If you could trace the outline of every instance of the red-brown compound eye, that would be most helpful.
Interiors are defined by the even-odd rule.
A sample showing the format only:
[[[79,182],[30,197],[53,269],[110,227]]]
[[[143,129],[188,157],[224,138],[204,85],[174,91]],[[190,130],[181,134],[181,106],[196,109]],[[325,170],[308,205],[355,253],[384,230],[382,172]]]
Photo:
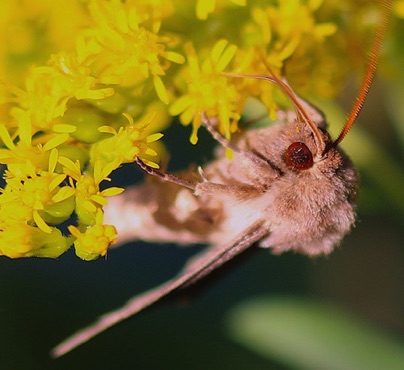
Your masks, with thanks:
[[[287,149],[284,156],[286,164],[290,167],[297,170],[307,170],[313,166],[313,156],[310,150],[304,143],[300,142],[293,142]]]

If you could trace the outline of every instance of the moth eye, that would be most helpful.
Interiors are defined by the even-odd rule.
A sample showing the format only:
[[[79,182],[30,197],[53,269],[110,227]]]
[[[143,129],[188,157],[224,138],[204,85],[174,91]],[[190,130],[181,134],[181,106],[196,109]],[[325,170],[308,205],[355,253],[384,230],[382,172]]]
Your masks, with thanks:
[[[313,166],[313,156],[310,150],[304,143],[300,142],[294,142],[287,148],[284,156],[286,164],[290,167],[297,170],[307,170]]]

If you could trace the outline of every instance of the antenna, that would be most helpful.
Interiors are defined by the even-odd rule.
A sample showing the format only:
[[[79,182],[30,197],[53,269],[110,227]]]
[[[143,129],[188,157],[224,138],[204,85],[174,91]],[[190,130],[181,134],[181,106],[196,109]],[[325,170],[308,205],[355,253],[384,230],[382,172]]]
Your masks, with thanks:
[[[270,81],[278,85],[286,95],[290,98],[296,109],[298,114],[310,127],[313,133],[317,149],[317,157],[321,158],[325,150],[326,146],[322,135],[316,124],[312,121],[310,117],[299,102],[291,88],[274,74],[269,66],[263,58],[263,61],[269,72],[271,76],[262,75],[242,74],[230,73],[226,72],[222,72],[222,74],[232,77],[240,77],[260,79]]]
[[[368,64],[364,78],[358,95],[344,126],[336,140],[334,141],[333,146],[336,147],[344,139],[355,122],[363,106],[376,72],[378,62],[380,55],[383,39],[386,32],[388,21],[391,15],[393,2],[390,0],[384,0],[382,6],[382,17],[377,26],[368,59]]]

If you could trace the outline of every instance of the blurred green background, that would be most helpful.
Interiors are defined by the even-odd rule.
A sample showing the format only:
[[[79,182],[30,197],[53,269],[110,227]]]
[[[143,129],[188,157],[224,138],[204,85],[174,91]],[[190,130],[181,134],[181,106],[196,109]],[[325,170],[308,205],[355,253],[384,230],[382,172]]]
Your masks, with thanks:
[[[404,311],[403,152],[404,114],[402,81],[387,82],[378,78],[357,124],[344,143],[347,151],[358,165],[361,173],[361,194],[356,227],[337,250],[326,258],[311,259],[290,253],[275,257],[266,250],[255,249],[254,253],[188,299],[176,299],[160,304],[117,326],[58,360],[49,358],[50,349],[73,332],[94,321],[96,317],[119,306],[135,294],[157,285],[175,274],[192,254],[201,250],[201,246],[182,248],[171,245],[154,245],[136,243],[112,250],[106,258],[91,263],[80,261],[71,251],[57,260],[29,259],[12,260],[0,258],[0,349],[1,369],[195,369],[404,369]],[[172,152],[170,171],[183,168],[190,162],[204,163],[214,142],[206,133],[201,132],[201,143],[194,147],[186,141],[190,130],[174,124],[166,134],[165,141]],[[344,94],[340,107],[318,102],[327,111],[334,138],[349,107],[355,92]],[[117,185],[128,185],[143,175],[133,166],[127,166],[118,172],[114,181]],[[174,150],[180,141],[182,154]],[[188,149],[188,155],[183,156],[184,144]]]

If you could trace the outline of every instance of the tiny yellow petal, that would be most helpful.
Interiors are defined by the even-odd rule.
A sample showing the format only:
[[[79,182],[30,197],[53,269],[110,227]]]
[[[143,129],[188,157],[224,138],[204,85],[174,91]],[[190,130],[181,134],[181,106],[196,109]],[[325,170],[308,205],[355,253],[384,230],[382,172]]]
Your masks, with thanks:
[[[71,234],[72,235],[77,238],[79,238],[82,234],[78,228],[72,225],[70,225],[69,224],[68,229]]]
[[[101,195],[93,195],[89,198],[91,198],[91,200],[103,206],[107,204],[107,200]]]
[[[46,233],[50,234],[52,231],[51,227],[48,226],[36,210],[33,213],[33,217],[34,221],[38,227],[38,228]]]
[[[127,113],[123,113],[123,116],[128,120],[130,125],[133,125],[134,123],[133,117]]]
[[[191,104],[192,102],[189,96],[183,95],[174,101],[172,105],[171,105],[169,109],[169,113],[173,116],[177,116],[178,115],[182,112],[186,110]]]
[[[10,150],[6,149],[0,149],[0,161],[4,160],[9,159],[11,158],[10,154]]]
[[[79,160],[78,162],[77,160],[75,164],[73,161],[66,157],[61,156],[58,158],[58,162],[63,166],[70,171],[69,176],[72,176],[77,181],[81,174],[80,164]]]
[[[54,190],[55,189],[65,180],[66,176],[65,174],[59,174],[50,182],[49,187],[50,190]]]
[[[25,114],[20,117],[19,128],[19,136],[21,141],[26,144],[29,145],[31,144],[32,134],[32,126],[30,117],[26,114]]]
[[[337,31],[337,25],[333,23],[329,22],[324,22],[326,23],[321,23],[316,25],[315,28],[315,34],[322,37],[330,36],[336,33]]]
[[[102,191],[101,193],[103,197],[107,197],[114,196],[120,194],[126,189],[122,188],[116,187],[111,187]]]
[[[161,78],[159,76],[155,75],[153,80],[155,89],[157,93],[158,96],[163,103],[168,104],[169,102],[168,94],[166,89],[163,83]]]
[[[162,137],[165,136],[161,133],[157,133],[150,135],[146,138],[146,142],[149,143],[151,143],[157,141]]]
[[[147,148],[144,153],[147,155],[152,156],[157,156],[157,152],[154,150],[150,148]]]
[[[103,167],[101,177],[101,181],[104,180],[109,180],[108,177],[109,174],[120,166],[120,162],[116,161],[114,161],[108,164]]]
[[[296,49],[297,45],[298,45],[300,40],[300,36],[298,34],[297,36],[291,39],[281,51],[279,54],[279,59],[283,61],[290,57]]]
[[[57,133],[72,133],[76,131],[77,129],[77,127],[73,125],[65,124],[55,124],[53,127],[53,131]]]
[[[234,56],[237,50],[237,47],[234,45],[230,45],[223,53],[220,58],[217,65],[217,71],[218,71],[222,72],[227,66],[230,62]]]
[[[102,126],[98,128],[98,131],[102,133],[107,133],[111,134],[116,135],[117,133],[115,129],[109,126],[105,126],[107,125],[103,126]]]
[[[97,207],[91,202],[87,200],[85,200],[81,205],[84,210],[91,213],[95,213],[97,209]]]
[[[171,61],[179,64],[183,64],[185,62],[185,58],[181,54],[174,52],[169,51],[164,54],[165,58]]]
[[[211,52],[211,56],[213,61],[216,63],[218,62],[224,50],[228,44],[228,41],[224,39],[220,39],[222,40],[217,41],[214,46]]]
[[[43,147],[44,150],[46,151],[56,147],[62,144],[68,140],[69,138],[69,134],[65,133],[66,134],[60,134],[54,137],[47,142]]]
[[[190,106],[189,108],[182,113],[181,113],[180,117],[180,121],[184,124],[186,125],[190,123],[193,119],[196,113],[195,112]]]
[[[209,13],[211,13],[215,10],[216,0],[198,0],[196,6],[196,10],[197,18],[203,20],[207,19]]]
[[[59,189],[57,193],[52,197],[52,202],[57,203],[58,203],[74,195],[75,193],[75,189],[69,186],[63,186],[63,187]]]
[[[151,161],[144,158],[142,158],[142,161],[147,165],[150,167],[158,169],[159,168],[161,167],[156,163]]]
[[[7,147],[8,149],[12,149],[16,147],[15,146],[12,139],[11,138],[9,133],[4,124],[1,124],[0,127],[0,137],[3,142]]]
[[[58,159],[58,150],[55,148],[53,148],[50,153],[49,160],[49,164],[48,171],[51,173],[53,173],[56,167]]]
[[[140,127],[144,127],[151,123],[154,119],[156,117],[157,113],[155,110],[152,110],[144,115],[137,123],[137,126]],[[132,121],[131,121],[133,125],[133,119],[131,116]]]

